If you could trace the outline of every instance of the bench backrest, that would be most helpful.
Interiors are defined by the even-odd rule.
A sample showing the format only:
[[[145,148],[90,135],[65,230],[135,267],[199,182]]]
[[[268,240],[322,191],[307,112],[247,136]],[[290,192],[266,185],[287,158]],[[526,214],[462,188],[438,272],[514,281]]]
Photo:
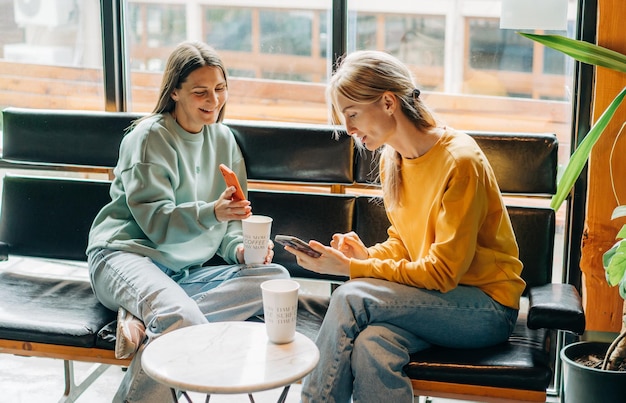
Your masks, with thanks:
[[[550,196],[556,192],[556,175],[558,164],[558,142],[554,134],[540,133],[527,134],[519,133],[492,133],[467,131],[474,138],[486,156],[494,170],[501,191],[506,194],[523,195],[539,195]],[[362,152],[356,160],[355,175],[355,182],[361,184],[376,183],[378,174],[378,155],[366,150]]]
[[[10,107],[3,110],[3,160],[24,164],[26,168],[41,165],[62,165],[84,167],[113,168],[117,162],[120,142],[126,130],[141,114],[82,111],[40,110]],[[332,184],[353,184],[353,143],[351,138],[344,136],[335,140],[333,126],[278,123],[228,121],[246,161],[248,177],[251,181]]]
[[[335,139],[336,126],[270,122],[226,121],[233,131],[246,160],[249,179],[253,181],[303,183],[376,184],[377,173],[377,156],[368,151],[355,150],[352,139],[344,134]],[[102,167],[113,168],[117,161],[120,141],[125,131],[141,114],[85,111],[38,110],[10,107],[3,111],[4,136],[3,141],[3,159],[30,164],[35,163]],[[507,194],[553,195],[556,189],[556,177],[558,144],[555,135],[543,133],[536,134],[468,132],[476,140],[493,167],[501,190]]]
[[[5,175],[3,179],[2,200],[0,207],[0,241],[8,243],[10,254],[58,259],[86,260],[85,252],[88,232],[95,216],[101,207],[110,200],[109,191],[110,184],[106,181],[101,181],[48,177],[22,176]]]
[[[310,125],[293,123],[226,121],[233,132],[246,162],[248,179],[252,181],[312,184],[334,184],[351,185],[354,181],[353,140],[345,135],[337,139],[333,138],[334,128],[329,125]]]
[[[89,111],[40,110],[9,107],[3,111],[3,142],[2,159],[27,164],[48,164],[108,168],[115,166],[118,157],[119,145],[126,130],[139,115],[128,113],[113,113]]]
[[[354,149],[351,137],[343,135],[336,140],[334,126],[281,123],[229,121],[228,125],[232,128],[245,158],[250,181],[273,182],[292,184],[341,184],[346,186],[370,184],[376,176],[375,155]],[[108,199],[108,183],[45,178],[26,180],[6,177],[0,228],[0,241],[12,243],[11,253],[50,257],[83,259],[88,230],[94,215]],[[116,162],[120,141],[126,128],[138,115],[124,113],[57,111],[8,108],[4,110],[3,158],[0,162],[3,166],[20,168],[32,166],[48,168],[66,165],[88,167],[113,167]],[[290,234],[327,243],[335,232],[356,231],[368,245],[385,240],[389,223],[379,199],[368,196],[306,192],[277,192],[252,189],[249,194],[255,213],[274,217],[272,236],[279,233]],[[502,191],[510,195],[532,195],[547,198],[555,192],[556,184],[558,142],[552,134],[470,133],[477,140],[493,167]],[[555,225],[555,212],[547,207],[509,205],[509,211],[520,249],[520,256],[525,266],[523,275],[529,286],[551,283]],[[292,256],[277,245],[275,261],[284,265],[296,276],[313,276],[298,266]],[[10,234],[15,228],[21,228],[21,233]],[[36,219],[28,215],[37,211]]]

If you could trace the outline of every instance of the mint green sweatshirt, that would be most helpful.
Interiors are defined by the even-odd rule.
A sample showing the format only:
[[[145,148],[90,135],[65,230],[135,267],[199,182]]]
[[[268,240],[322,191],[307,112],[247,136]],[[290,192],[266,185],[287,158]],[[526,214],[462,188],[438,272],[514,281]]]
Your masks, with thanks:
[[[230,167],[237,175],[247,195],[245,163],[230,128],[220,123],[205,126],[200,133],[189,133],[182,129],[168,113],[153,116],[141,121],[123,138],[120,148],[118,163],[114,170],[115,177],[110,188],[111,201],[97,214],[90,231],[87,253],[96,248],[105,248],[136,253],[150,258],[174,271],[202,265],[216,253],[230,263],[236,263],[236,246],[242,242],[241,221],[220,222],[216,219],[214,211],[215,202],[226,187],[218,167],[221,162]]]

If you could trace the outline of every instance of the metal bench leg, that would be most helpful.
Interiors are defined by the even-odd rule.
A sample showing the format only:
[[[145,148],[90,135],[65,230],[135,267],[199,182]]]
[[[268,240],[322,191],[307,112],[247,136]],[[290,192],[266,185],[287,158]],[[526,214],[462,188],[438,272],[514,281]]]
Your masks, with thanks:
[[[64,360],[64,374],[65,390],[63,395],[59,401],[59,403],[72,403],[103,373],[111,366],[107,364],[95,364],[88,370],[87,375],[78,385],[75,382],[73,361],[68,360]]]

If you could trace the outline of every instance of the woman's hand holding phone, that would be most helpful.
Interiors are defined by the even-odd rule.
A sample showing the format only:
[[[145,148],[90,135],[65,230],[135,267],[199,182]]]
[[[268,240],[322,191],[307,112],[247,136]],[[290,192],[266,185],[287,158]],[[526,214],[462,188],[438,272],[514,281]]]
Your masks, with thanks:
[[[302,267],[306,269],[317,273],[334,275],[349,276],[350,259],[345,256],[340,252],[331,247],[325,246],[318,242],[311,240],[308,244],[294,237],[276,235],[275,241],[284,245],[286,250],[295,255],[297,263]]]
[[[234,220],[242,220],[249,217],[252,213],[252,209],[248,200],[236,201],[232,200],[233,190],[229,187],[222,193],[215,203],[214,211],[217,221],[224,222]]]
[[[315,258],[319,257],[322,254],[314,250],[305,242],[298,238],[293,236],[283,235],[275,235],[275,241],[280,244],[284,246],[288,246],[297,250],[303,252],[312,257]]]
[[[217,220],[221,222],[236,220],[241,220],[247,218],[251,215],[251,209],[250,202],[246,199],[235,173],[224,164],[220,164],[219,168],[227,185],[226,189],[220,196],[215,205],[215,215]]]
[[[220,164],[219,167],[220,170],[228,187],[234,187],[235,191],[232,196],[232,200],[236,201],[245,200],[246,198],[243,192],[242,188],[236,175],[231,169],[224,164]]]

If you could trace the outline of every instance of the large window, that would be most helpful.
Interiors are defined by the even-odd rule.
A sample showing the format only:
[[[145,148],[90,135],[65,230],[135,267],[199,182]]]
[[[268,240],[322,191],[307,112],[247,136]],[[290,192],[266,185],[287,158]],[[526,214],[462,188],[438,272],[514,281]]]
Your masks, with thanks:
[[[126,109],[145,113],[153,108],[166,58],[175,45],[186,39],[205,41],[215,47],[223,58],[231,76],[231,95],[228,118],[283,120],[324,123],[329,119],[323,92],[333,59],[331,44],[333,36],[347,38],[346,49],[375,49],[387,51],[409,64],[419,85],[429,98],[429,103],[444,121],[461,129],[536,131],[551,131],[559,134],[563,151],[568,149],[569,139],[572,61],[558,53],[543,48],[511,31],[499,29],[499,0],[384,1],[364,0],[348,2],[347,24],[332,24],[332,0],[303,0],[298,2],[237,0],[127,0],[122,10],[128,72],[124,76],[129,78]],[[0,107],[19,106],[88,109],[104,109],[102,45],[98,0],[52,0],[46,1],[0,0],[1,21],[0,54]],[[331,31],[331,27],[343,27],[345,34]],[[570,0],[571,15],[575,12],[575,0]]]

